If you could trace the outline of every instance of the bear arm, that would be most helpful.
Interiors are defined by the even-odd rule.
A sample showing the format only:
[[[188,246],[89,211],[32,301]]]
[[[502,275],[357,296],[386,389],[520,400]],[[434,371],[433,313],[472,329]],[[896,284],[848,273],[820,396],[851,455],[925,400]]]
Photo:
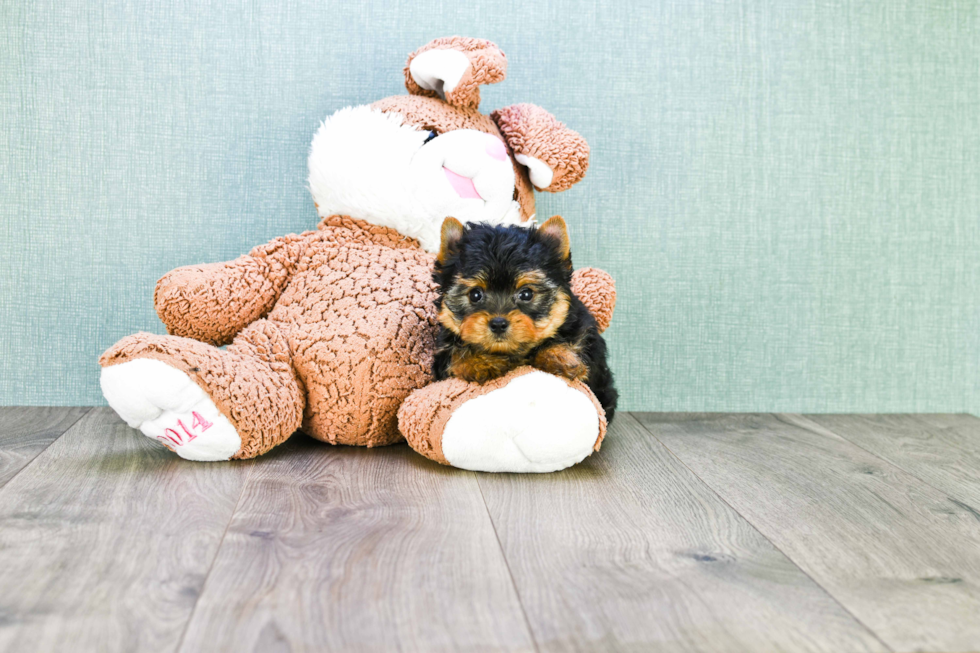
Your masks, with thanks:
[[[309,238],[318,232],[309,232],[301,235],[293,234],[275,239],[232,261],[180,267],[166,274],[158,281],[154,296],[154,302],[158,315],[170,334],[191,338],[217,346],[229,344],[240,331],[253,322],[266,316],[275,304],[307,248]]]
[[[572,291],[587,307],[595,319],[600,333],[604,332],[611,321],[616,301],[616,294],[615,283],[611,275],[600,269],[587,267],[576,270],[572,276]]]
[[[477,110],[480,100],[479,85],[497,83],[505,79],[507,66],[506,56],[495,44],[488,40],[455,36],[435,39],[411,54],[404,69],[406,87],[410,94],[443,98],[449,105]]]

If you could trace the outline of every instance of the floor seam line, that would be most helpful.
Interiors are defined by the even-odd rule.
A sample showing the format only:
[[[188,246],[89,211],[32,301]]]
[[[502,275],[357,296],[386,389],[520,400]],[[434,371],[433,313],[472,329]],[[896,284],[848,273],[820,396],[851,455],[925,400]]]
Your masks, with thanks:
[[[204,582],[201,587],[201,590],[194,603],[194,605],[184,627],[177,645],[174,650],[179,652],[183,647],[186,636],[201,599],[205,594],[206,588],[215,564],[223,547],[224,541],[232,523],[238,512],[246,488],[256,465],[254,459],[250,459],[250,463],[238,497],[234,508],[219,541],[213,558],[208,567]]]
[[[0,486],[0,492],[16,478],[27,469],[33,465],[47,450],[57,442],[81,420],[95,410],[96,406],[82,407],[87,409],[63,431],[56,437],[39,451],[30,461],[17,471]]]
[[[714,488],[691,468],[652,431],[639,419],[630,413],[628,414],[676,460],[737,515],[743,519],[749,526],[782,555],[797,569],[808,578],[829,598],[889,651],[895,653],[896,649],[883,640],[880,636],[858,617],[823,585],[819,582],[760,530],[748,517],[744,515],[733,506]],[[774,413],[767,414],[777,417]]]
[[[532,628],[529,619],[506,554],[502,545],[499,534],[490,511],[478,475],[475,479],[489,521],[497,542],[499,551],[503,560],[522,614],[533,647],[536,652],[540,650]]]
[[[937,487],[927,480],[923,479],[916,473],[906,468],[902,465],[894,461],[889,457],[870,450],[858,443],[843,435],[836,430],[826,426],[809,418],[804,414],[798,414],[799,417],[819,427],[828,431],[851,445],[905,473],[951,500],[953,500],[949,493],[942,489]],[[901,415],[913,417],[916,415],[910,413]],[[929,426],[927,423],[923,426]]]

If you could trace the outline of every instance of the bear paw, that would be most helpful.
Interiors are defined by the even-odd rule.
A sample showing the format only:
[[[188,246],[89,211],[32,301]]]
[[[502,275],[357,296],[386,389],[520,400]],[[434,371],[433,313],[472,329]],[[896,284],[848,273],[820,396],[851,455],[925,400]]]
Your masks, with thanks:
[[[229,460],[241,447],[241,440],[235,428],[218,409],[205,391],[186,374],[160,361],[152,359],[138,359],[103,368],[100,381],[103,393],[109,404],[127,424],[163,444],[183,458],[196,461],[210,461]]]
[[[531,368],[523,368],[482,386],[453,379],[439,382],[417,391],[406,400],[399,415],[399,427],[411,446],[426,457],[456,467],[475,471],[533,473],[557,471],[577,464],[596,449],[604,430],[605,420],[592,395],[581,383],[568,381]]]

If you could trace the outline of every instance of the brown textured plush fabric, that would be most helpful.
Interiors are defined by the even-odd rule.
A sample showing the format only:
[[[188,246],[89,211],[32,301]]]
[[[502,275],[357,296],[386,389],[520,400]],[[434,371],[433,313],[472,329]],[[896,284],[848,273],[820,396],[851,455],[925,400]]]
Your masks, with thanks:
[[[431,381],[432,349],[436,328],[435,289],[431,276],[434,256],[420,249],[417,242],[392,230],[337,215],[324,219],[316,231],[278,238],[231,262],[177,269],[160,280],[156,295],[158,312],[172,336],[141,334],[123,339],[101,357],[104,367],[138,358],[157,358],[185,372],[206,391],[239,432],[243,442],[242,458],[261,454],[300,428],[315,438],[337,444],[378,446],[400,441],[395,414],[401,402],[411,391]],[[250,319],[263,318],[240,333],[226,352],[206,343],[224,344]]]
[[[455,50],[464,54],[470,60],[470,65],[454,90],[446,94],[445,101],[452,106],[474,109],[478,107],[480,102],[479,85],[498,83],[506,77],[507,63],[505,54],[493,42],[483,39],[454,36],[435,39],[411,54],[408,59],[404,71],[406,88],[412,95],[438,98],[437,92],[421,89],[412,77],[409,68],[413,59],[423,52],[436,49]]]
[[[616,295],[615,282],[611,275],[602,270],[595,268],[580,268],[572,274],[572,291],[586,306],[595,318],[600,333],[607,329],[612,318],[616,301]]]
[[[393,96],[376,102],[371,105],[383,112],[391,112],[403,115],[407,123],[422,129],[435,131],[440,134],[459,129],[472,129],[496,136],[507,142],[497,125],[491,117],[480,113],[474,109],[452,107],[437,99],[415,95],[409,96]],[[515,197],[521,208],[524,221],[535,215],[535,199],[532,185],[526,168],[515,161],[511,155],[515,175]]]
[[[551,192],[565,191],[583,178],[588,168],[590,147],[582,136],[567,127],[544,109],[532,104],[518,104],[496,110],[491,114],[515,154],[523,154],[537,158],[549,166],[553,173],[552,183],[546,188],[539,189]]]
[[[450,464],[443,454],[442,439],[446,425],[458,407],[470,400],[503,387],[516,378],[534,371],[534,368],[525,366],[516,369],[500,378],[481,385],[453,378],[434,383],[413,393],[403,402],[398,414],[399,428],[411,447],[422,455],[444,465]],[[599,433],[592,450],[598,451],[605,436],[607,424],[603,410],[593,394],[583,382],[562,379],[566,384],[586,394],[596,408],[599,418]]]
[[[203,388],[240,434],[242,445],[235,458],[250,458],[266,452],[300,428],[319,440],[339,444],[378,446],[399,441],[398,412],[406,396],[430,383],[436,320],[435,287],[431,278],[434,256],[421,250],[417,242],[394,231],[342,216],[324,218],[316,231],[278,238],[231,262],[180,268],[162,277],[155,293],[157,310],[171,335],[137,334],[123,339],[101,356],[100,365],[109,366],[141,358],[156,359],[184,372]],[[441,459],[441,443],[434,440],[457,405],[481,392],[478,385],[459,382],[430,385],[403,413],[403,426],[414,434],[413,445],[425,456]],[[611,314],[615,290],[606,273],[584,268],[573,276],[573,290],[598,317]],[[512,375],[486,385],[482,392],[498,388]],[[232,341],[225,351],[216,347]],[[418,422],[435,416],[432,424]]]
[[[267,320],[260,320],[244,329],[226,350],[188,338],[140,333],[122,339],[102,355],[99,363],[105,367],[141,358],[158,360],[184,372],[208,393],[217,407],[238,431],[243,445],[233,458],[250,458],[264,453],[286,439],[298,429],[301,423],[304,400],[303,385],[292,367],[287,339],[279,328]]]
[[[306,234],[298,235],[293,234],[276,239],[269,243],[255,248],[248,254],[228,262],[180,267],[168,273],[158,281],[154,295],[154,302],[159,316],[171,333],[219,346],[227,345],[241,329],[267,314],[286,285],[306,245]]]

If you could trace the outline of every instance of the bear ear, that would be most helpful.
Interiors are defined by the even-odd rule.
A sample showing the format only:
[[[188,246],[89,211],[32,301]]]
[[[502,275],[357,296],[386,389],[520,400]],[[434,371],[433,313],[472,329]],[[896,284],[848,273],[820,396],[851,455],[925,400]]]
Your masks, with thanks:
[[[487,40],[455,36],[435,39],[410,55],[404,71],[407,89],[410,94],[441,98],[451,105],[464,108],[477,109],[480,101],[479,85],[497,83],[505,79],[507,64],[506,56],[495,44]]]
[[[532,104],[517,104],[497,110],[491,114],[515,155],[517,161],[528,168],[531,182],[539,191],[558,192],[566,190],[583,178],[588,167],[589,157],[589,146],[581,135],[567,127],[544,109]]]

